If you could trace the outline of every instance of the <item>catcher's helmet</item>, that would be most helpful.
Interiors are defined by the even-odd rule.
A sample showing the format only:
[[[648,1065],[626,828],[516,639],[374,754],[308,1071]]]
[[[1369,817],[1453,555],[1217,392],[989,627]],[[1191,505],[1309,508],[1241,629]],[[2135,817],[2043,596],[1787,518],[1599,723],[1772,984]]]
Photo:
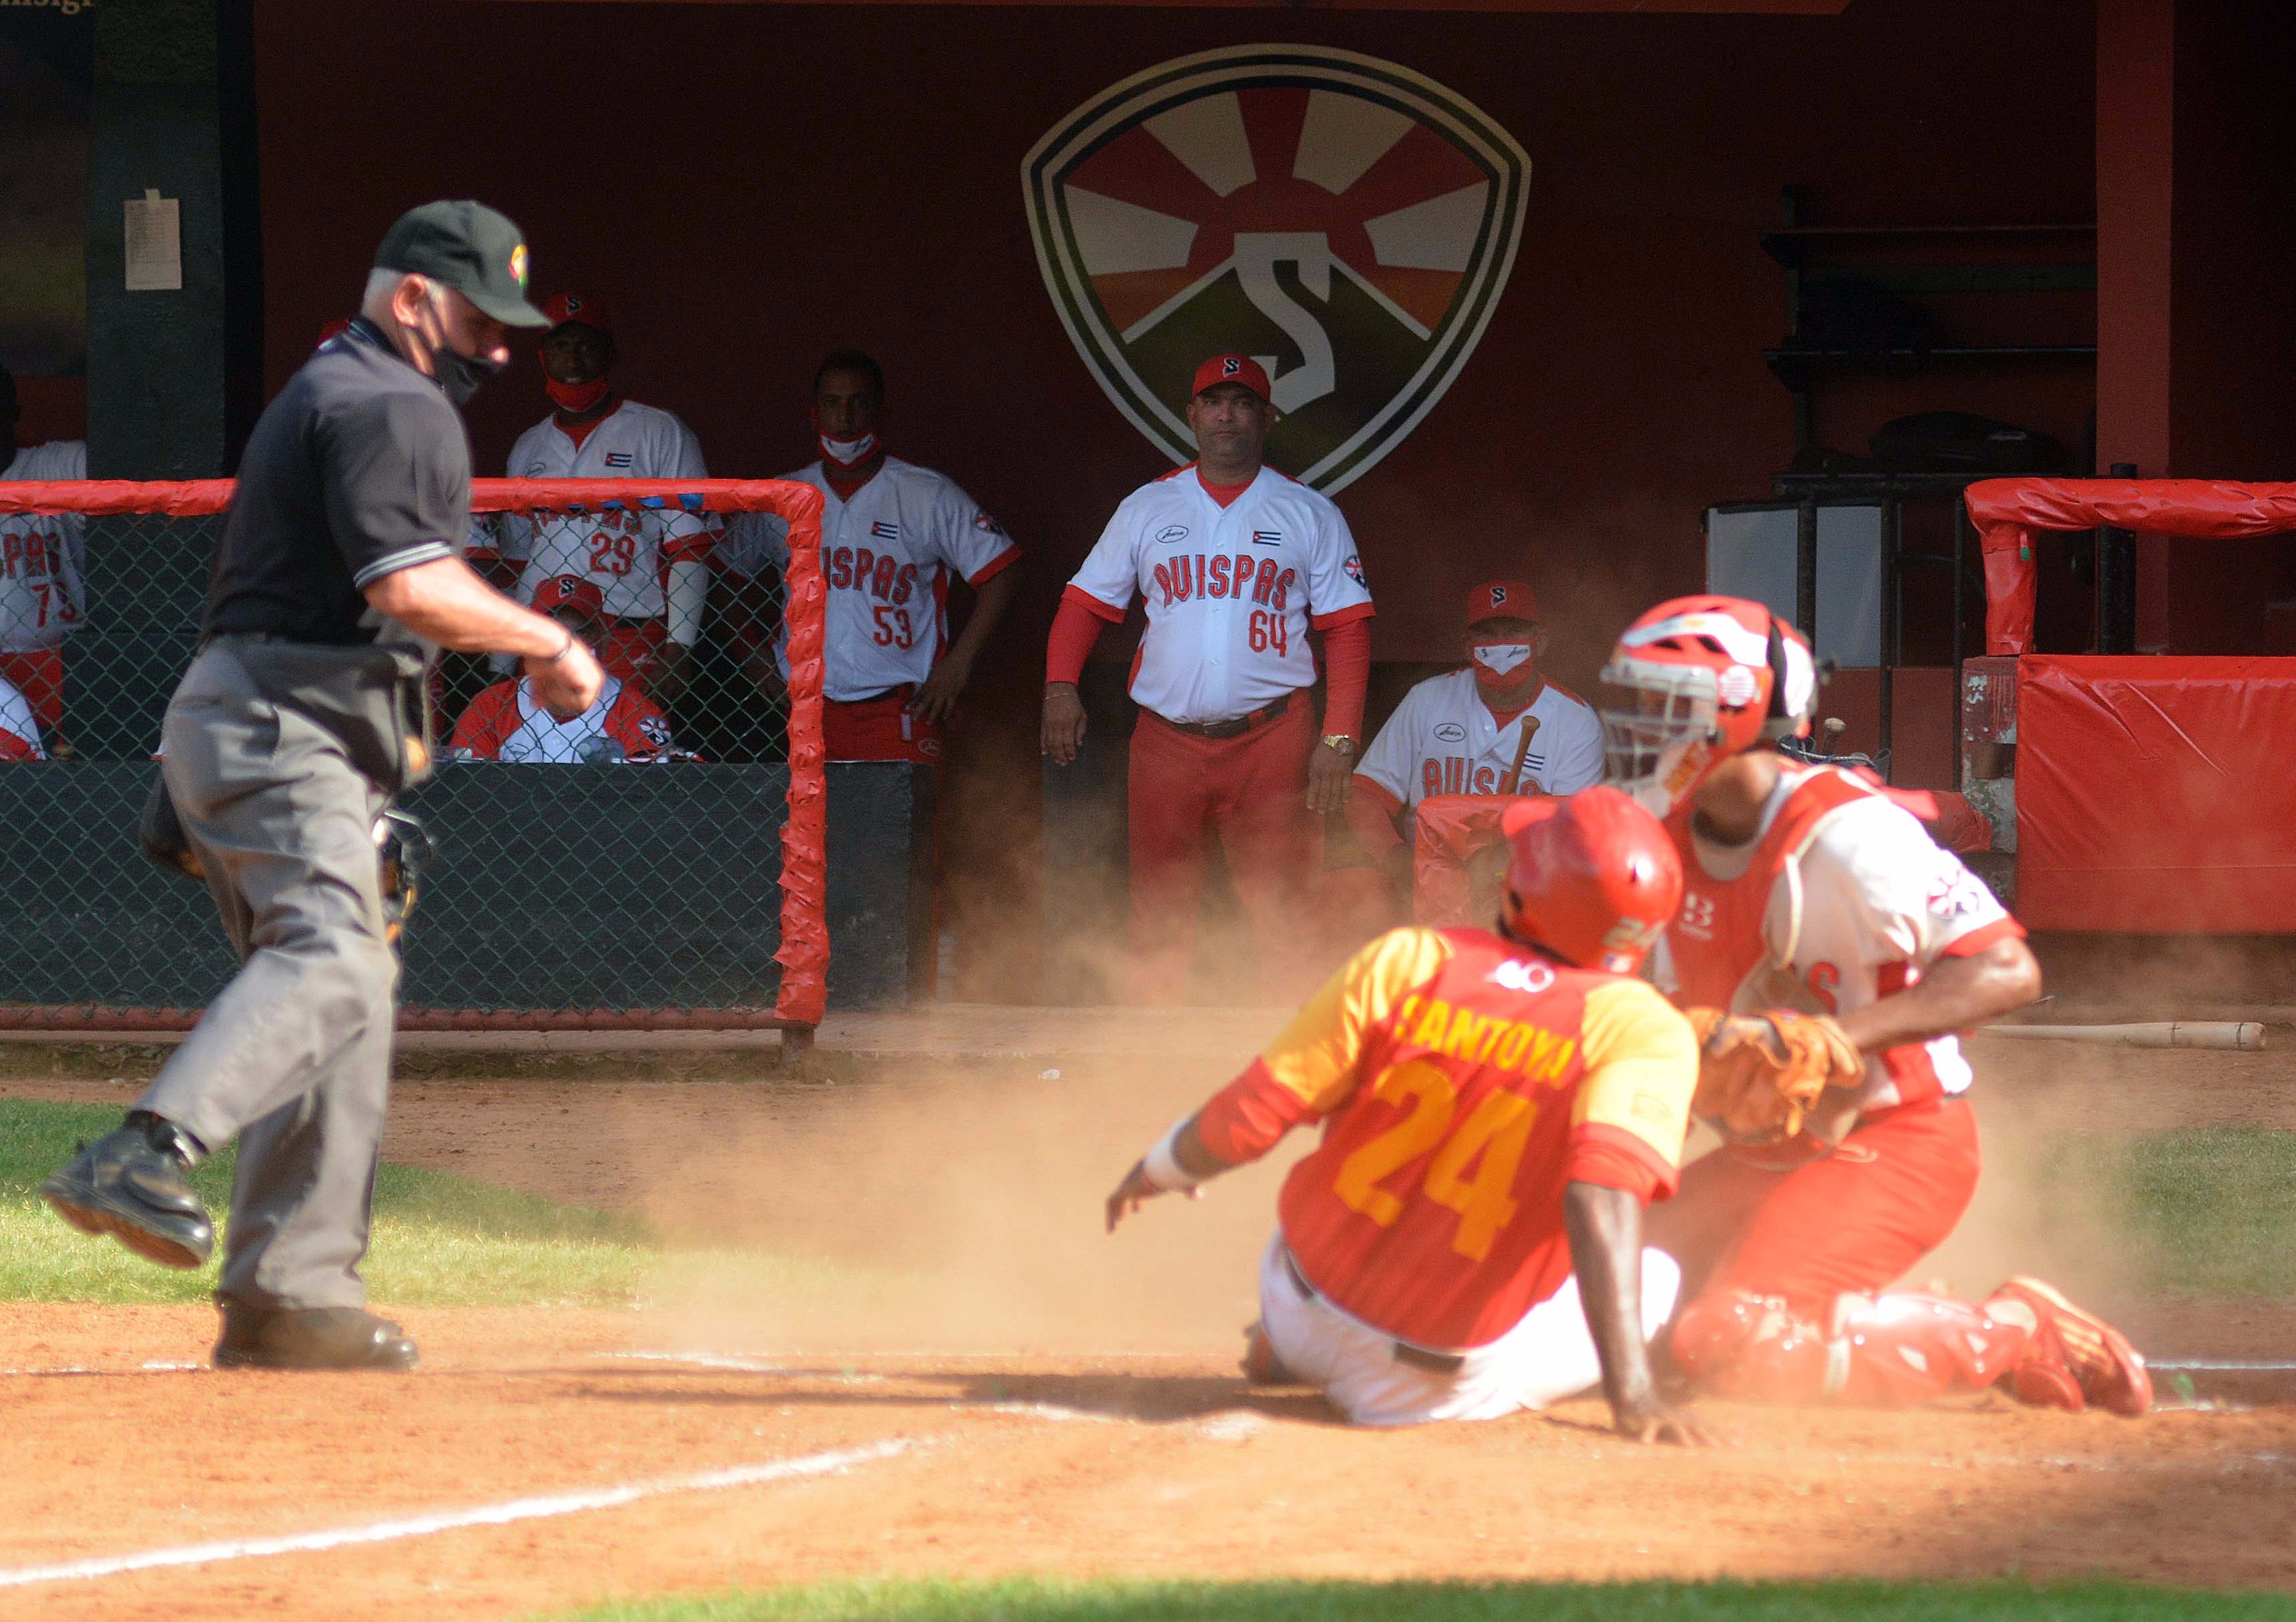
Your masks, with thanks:
[[[1526,944],[1537,946],[1577,966],[1622,974],[1634,972],[1680,905],[1684,883],[1674,842],[1654,816],[1618,789],[1597,785],[1569,797],[1529,799],[1510,808],[1502,823],[1512,851],[1499,919],[1504,932]]]
[[[1600,716],[1605,731],[1608,781],[1659,816],[1669,815],[1722,762],[1763,741],[1807,735],[1817,703],[1818,673],[1808,642],[1761,603],[1725,596],[1703,595],[1671,599],[1645,612],[1623,632],[1601,677],[1610,689]]]

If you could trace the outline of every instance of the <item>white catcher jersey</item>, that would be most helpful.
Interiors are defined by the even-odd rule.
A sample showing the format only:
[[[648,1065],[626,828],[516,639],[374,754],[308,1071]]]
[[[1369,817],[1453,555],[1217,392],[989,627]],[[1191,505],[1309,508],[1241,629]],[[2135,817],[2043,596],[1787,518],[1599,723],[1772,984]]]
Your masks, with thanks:
[[[679,512],[613,510],[549,518],[507,512],[496,520],[500,553],[522,564],[517,592],[521,601],[531,602],[542,580],[567,575],[586,578],[600,586],[606,613],[625,618],[656,618],[665,613],[664,573],[668,561],[707,555],[713,536],[702,515]],[[592,427],[578,446],[552,416],[533,426],[516,440],[506,463],[510,477],[536,479],[701,479],[709,477],[696,436],[670,412],[626,399]]]
[[[76,515],[0,515],[0,651],[23,651],[57,646],[84,616],[85,520]],[[83,441],[56,441],[17,451],[0,479],[14,481],[81,480],[86,479],[86,451]]]
[[[824,697],[848,703],[925,681],[947,643],[946,600],[949,572],[977,587],[1018,559],[1018,548],[1002,527],[947,476],[889,455],[877,473],[846,503],[830,487],[821,462],[786,476],[822,490],[822,567],[828,589],[824,634]],[[786,521],[775,513],[736,514],[718,551],[718,560],[738,574],[753,575],[768,564],[785,569],[789,558]],[[786,621],[781,631],[780,658],[786,674]]]
[[[1502,726],[1490,712],[1470,668],[1430,678],[1413,686],[1367,749],[1356,770],[1407,807],[1439,794],[1496,794],[1514,766],[1527,717],[1538,722],[1523,758],[1516,792],[1567,795],[1602,781],[1604,766],[1603,733],[1595,712],[1581,700],[1548,682],[1528,709]]]
[[[1193,463],[1138,488],[1120,504],[1071,584],[1120,614],[1136,593],[1144,597],[1147,626],[1130,691],[1134,700],[1170,721],[1197,725],[1236,719],[1314,683],[1316,670],[1307,635],[1310,624],[1371,606],[1371,598],[1352,534],[1335,504],[1309,487],[1267,467],[1225,510],[1213,500]]]
[[[1780,873],[1767,897],[1762,933],[1775,967],[1756,970],[1739,989],[1733,1006],[1743,1013],[1775,1005],[1845,1015],[1911,986],[1951,947],[1964,953],[2020,930],[1988,889],[1951,852],[1939,846],[1913,814],[1879,795],[1853,800],[1821,819],[1808,836],[1793,873]],[[1887,1054],[1888,1064],[1873,1063],[1859,1101],[1864,1110],[1968,1090],[1973,1075],[1953,1035]],[[1726,879],[1743,872],[1760,835],[1744,847],[1724,848],[1693,837],[1694,858],[1715,878]],[[1767,805],[1759,824],[1765,833],[1810,769],[1788,769]],[[1685,913],[1669,930],[1694,930],[1697,921]]]

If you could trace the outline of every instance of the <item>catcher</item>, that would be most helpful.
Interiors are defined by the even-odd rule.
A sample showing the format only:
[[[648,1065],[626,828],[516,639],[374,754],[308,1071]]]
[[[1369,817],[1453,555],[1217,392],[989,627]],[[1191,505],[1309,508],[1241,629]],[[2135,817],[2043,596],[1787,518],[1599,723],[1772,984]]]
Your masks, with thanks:
[[[1757,602],[1705,595],[1662,602],[1627,628],[1603,674],[1613,704],[1603,712],[1611,780],[1667,821],[1685,873],[1684,900],[1654,965],[1700,1032],[1703,1064],[1693,1110],[1726,1141],[1684,1170],[1679,1194],[1652,1224],[1652,1241],[1682,1266],[1682,1304],[1669,1342],[1674,1361],[1700,1387],[1734,1397],[1898,1405],[1997,1384],[2029,1404],[2141,1415],[2151,1403],[2144,1362],[2121,1335],[2039,1281],[2013,1278],[1979,1304],[1884,1290],[1948,1236],[1972,1199],[1980,1167],[1968,1066],[1954,1035],[2034,1000],[2040,975],[2020,927],[1955,856],[1934,844],[1910,810],[1927,797],[1898,794],[1868,775],[1789,758],[1777,745],[1808,732],[1818,678],[1807,643]]]
[[[1595,787],[1570,799],[1525,801],[1509,826],[1513,858],[1498,929],[1394,930],[1363,947],[1254,1064],[1148,1151],[1106,1201],[1109,1229],[1155,1194],[1183,1192],[1266,1153],[1294,1126],[1323,1121],[1323,1143],[1290,1172],[1259,1275],[1261,1309],[1244,1365],[1256,1379],[1312,1382],[1353,1422],[1383,1426],[1497,1417],[1603,1383],[1618,1431],[1641,1441],[1704,1442],[1702,1429],[1655,1396],[1645,1348],[1671,1312],[1678,1275],[1670,1260],[1641,1244],[1643,1206],[1673,1189],[1697,1066],[1688,1026],[1634,971],[1679,900],[1677,862],[1660,824],[1618,791]]]

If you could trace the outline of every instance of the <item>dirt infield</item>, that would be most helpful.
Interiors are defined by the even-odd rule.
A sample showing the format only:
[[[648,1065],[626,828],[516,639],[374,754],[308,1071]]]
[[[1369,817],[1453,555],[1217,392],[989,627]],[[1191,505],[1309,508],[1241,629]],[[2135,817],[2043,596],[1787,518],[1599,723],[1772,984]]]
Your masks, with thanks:
[[[649,1348],[645,1315],[433,1313],[411,1318],[430,1352],[426,1372],[405,1380],[141,1371],[144,1360],[195,1361],[209,1325],[186,1309],[37,1308],[9,1312],[0,1349],[11,1367],[89,1371],[11,1378],[6,1404],[20,1467],[0,1483],[0,1570],[370,1523],[735,1467],[860,1454],[833,1473],[664,1494],[624,1505],[353,1546],[22,1586],[0,1593],[5,1615],[51,1619],[283,1616],[497,1618],[621,1594],[861,1574],[1601,1577],[1709,1576],[2059,1577],[2103,1572],[2179,1584],[2288,1587],[2296,1578],[2296,1411],[2168,1413],[2143,1424],[2019,1410],[1991,1397],[1921,1415],[1718,1411],[1737,1446],[1706,1457],[1625,1447],[1603,1433],[1594,1404],[1496,1424],[1395,1434],[1346,1430],[1304,1394],[1248,1395],[1217,1358],[875,1358],[776,1369],[615,1355]]]
[[[1280,1167],[1260,1167],[1103,1238],[1095,1203],[1140,1143],[1219,1079],[1226,1061],[1153,1061],[1098,1054],[1057,1063],[910,1055],[814,1083],[553,1078],[402,1082],[387,1153],[565,1200],[644,1214],[678,1243],[761,1245],[841,1270],[850,1287],[745,1297],[691,1276],[632,1311],[411,1311],[426,1363],[412,1378],[215,1374],[201,1368],[214,1321],[202,1308],[0,1307],[0,1390],[15,1468],[0,1478],[0,1615],[31,1618],[506,1617],[617,1595],[862,1574],[1538,1577],[2120,1575],[2172,1583],[2296,1588],[2296,1405],[2166,1413],[2141,1424],[2023,1411],[1993,1397],[1911,1415],[1718,1411],[1735,1446],[1708,1457],[1630,1449],[1605,1435],[1595,1404],[1490,1425],[1390,1435],[1346,1430],[1304,1392],[1248,1393],[1230,1363]],[[2045,1271],[2128,1320],[2154,1355],[2220,1360],[2296,1358],[2296,1309],[2142,1294],[2128,1282],[2106,1213],[2036,1201],[2029,1175],[2054,1134],[2221,1124],[2296,1127],[2296,1087],[2282,1055],[2129,1053],[2005,1044],[1980,1053],[1990,1167],[1978,1208],[1924,1274],[1977,1290],[2011,1266]],[[0,1083],[8,1094],[124,1102],[134,1084],[80,1073]],[[214,1543],[207,1564],[124,1571],[102,1563]],[[300,1546],[325,1531],[357,1535],[340,1547]],[[25,1583],[26,1569],[98,1564]]]

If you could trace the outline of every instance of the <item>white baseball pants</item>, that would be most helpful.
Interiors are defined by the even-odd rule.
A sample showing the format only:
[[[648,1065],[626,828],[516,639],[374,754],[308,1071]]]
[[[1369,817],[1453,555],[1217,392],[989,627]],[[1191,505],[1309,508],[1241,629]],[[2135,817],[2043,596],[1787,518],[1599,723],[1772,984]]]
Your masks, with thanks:
[[[1353,1423],[1382,1427],[1500,1418],[1521,1409],[1539,1410],[1601,1381],[1600,1360],[1582,1312],[1575,1276],[1496,1340],[1466,1352],[1459,1370],[1449,1375],[1397,1360],[1395,1337],[1353,1318],[1319,1295],[1304,1295],[1287,1265],[1280,1230],[1264,1252],[1260,1275],[1261,1324],[1278,1359],[1301,1381],[1322,1388],[1328,1400]],[[1680,1268],[1666,1253],[1646,1248],[1642,1254],[1641,1312],[1645,1340],[1656,1338],[1671,1315],[1680,1282]]]

